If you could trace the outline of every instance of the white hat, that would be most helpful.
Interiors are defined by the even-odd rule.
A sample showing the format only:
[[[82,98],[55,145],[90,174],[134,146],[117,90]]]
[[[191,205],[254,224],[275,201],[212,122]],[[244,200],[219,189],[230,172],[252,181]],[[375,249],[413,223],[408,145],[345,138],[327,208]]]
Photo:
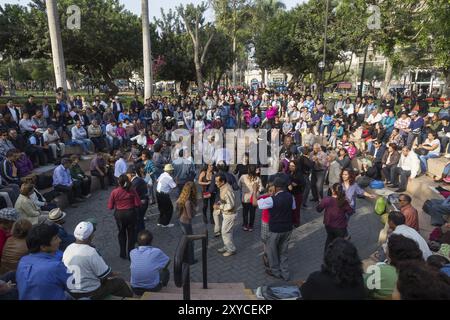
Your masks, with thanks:
[[[90,222],[80,222],[76,227],[74,232],[74,236],[77,240],[81,241],[85,241],[86,240],[91,236],[94,231],[94,227],[92,223]]]
[[[52,222],[57,222],[62,220],[66,217],[66,213],[61,210],[60,208],[57,208],[50,211],[48,216],[49,220],[54,221]]]

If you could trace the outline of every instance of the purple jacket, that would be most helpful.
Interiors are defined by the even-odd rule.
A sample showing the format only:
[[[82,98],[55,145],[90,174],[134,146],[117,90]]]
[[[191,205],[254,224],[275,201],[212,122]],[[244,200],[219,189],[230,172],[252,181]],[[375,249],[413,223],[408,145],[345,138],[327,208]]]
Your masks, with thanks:
[[[15,163],[17,170],[18,176],[21,177],[25,177],[31,174],[33,170],[33,165],[31,161],[26,155],[22,154],[21,156]]]

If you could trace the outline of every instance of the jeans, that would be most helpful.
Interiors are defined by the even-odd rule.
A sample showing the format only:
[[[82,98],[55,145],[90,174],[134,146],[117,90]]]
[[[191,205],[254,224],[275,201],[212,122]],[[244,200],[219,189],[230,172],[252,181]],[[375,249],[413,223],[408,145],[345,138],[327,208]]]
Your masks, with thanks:
[[[446,222],[443,216],[445,215],[450,216],[450,204],[445,200],[435,199],[431,199],[433,200],[428,200],[424,203],[423,207],[423,211],[429,215],[431,216],[431,225],[434,226],[441,226],[445,224]]]
[[[329,136],[331,132],[331,124],[321,124],[320,126],[319,133],[323,135],[325,133],[325,129],[327,129],[327,136]]]
[[[73,139],[72,142],[80,146],[85,154],[89,153],[90,149],[93,149],[93,145],[91,140],[87,139]]]
[[[428,153],[430,154],[424,155],[419,156],[420,161],[421,165],[421,169],[423,173],[427,172],[427,160],[429,159],[436,158],[440,157],[440,155],[432,154]]]
[[[396,166],[397,165],[386,165],[386,167],[382,168],[382,174],[384,178],[385,179],[389,181],[390,181],[393,169],[394,170]]]
[[[314,200],[321,200],[323,197],[323,188],[325,179],[325,175],[326,171],[322,170],[323,171],[314,171],[312,172],[311,183],[311,189]]]
[[[118,229],[118,238],[120,249],[120,256],[124,258],[129,256],[129,253],[134,249],[136,241],[136,231],[137,217],[137,213],[135,209],[130,209],[126,210],[116,210],[114,215]]]
[[[400,189],[402,189],[406,190],[407,188],[408,180],[411,175],[411,171],[407,170],[403,170],[402,168],[398,167],[397,167],[392,170],[391,177],[391,183],[397,186],[398,184]],[[399,182],[399,175],[400,177],[400,185]]]
[[[415,139],[417,138],[418,139],[417,143],[420,144],[421,137],[420,134],[418,135],[411,132],[409,132],[407,137],[407,141],[406,144],[411,150]]]
[[[53,157],[54,160],[58,159],[58,146],[60,150],[60,152],[59,153],[61,157],[63,157],[65,153],[65,144],[63,143],[59,143],[58,145],[54,143],[50,143],[52,144],[49,144],[49,149],[51,150]]]

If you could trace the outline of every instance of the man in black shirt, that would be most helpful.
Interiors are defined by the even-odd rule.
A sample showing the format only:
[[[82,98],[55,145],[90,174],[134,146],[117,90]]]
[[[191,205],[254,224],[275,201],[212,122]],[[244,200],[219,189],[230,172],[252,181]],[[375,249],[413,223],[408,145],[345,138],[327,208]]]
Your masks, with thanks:
[[[141,206],[137,210],[137,225],[136,223],[137,230],[136,234],[145,229],[145,224],[144,219],[149,203],[147,183],[139,175],[139,168],[134,166],[130,166],[127,170],[127,175],[131,182],[133,187],[136,191],[141,201]]]
[[[34,101],[34,97],[35,96],[31,95],[28,97],[28,101],[24,104],[25,111],[29,114],[30,118],[35,115],[37,110],[38,110],[38,106],[37,105]]]

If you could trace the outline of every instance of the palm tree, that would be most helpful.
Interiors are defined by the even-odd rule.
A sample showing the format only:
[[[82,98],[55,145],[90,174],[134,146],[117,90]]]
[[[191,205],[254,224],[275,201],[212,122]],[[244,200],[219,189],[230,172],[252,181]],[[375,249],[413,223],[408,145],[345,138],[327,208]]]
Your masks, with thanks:
[[[144,82],[145,91],[144,98],[147,99],[151,98],[152,94],[153,85],[152,80],[152,68],[151,45],[150,35],[149,16],[149,9],[148,0],[141,0],[142,12],[142,16],[143,38],[143,46]]]
[[[48,20],[52,51],[53,62],[57,88],[63,88],[66,92],[67,90],[66,71],[64,57],[60,27],[58,15],[57,8],[56,0],[46,0],[46,5]]]

